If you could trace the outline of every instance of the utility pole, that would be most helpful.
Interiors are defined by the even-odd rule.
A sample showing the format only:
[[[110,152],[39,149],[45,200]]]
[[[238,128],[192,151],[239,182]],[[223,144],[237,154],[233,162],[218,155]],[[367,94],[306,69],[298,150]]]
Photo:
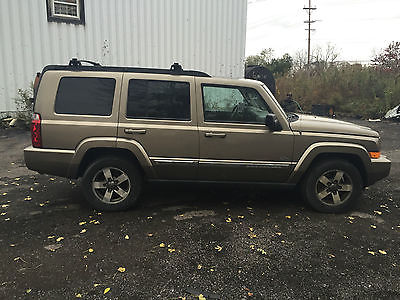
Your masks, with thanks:
[[[308,30],[308,43],[307,62],[307,66],[311,65],[310,64],[311,50],[311,31],[316,29],[312,29],[311,27],[311,23],[315,23],[316,22],[315,20],[311,20],[311,14],[312,10],[316,10],[316,7],[312,7],[311,4],[311,0],[309,0],[309,4],[308,7],[305,7],[302,9],[307,10],[308,10],[308,20],[307,20],[303,22],[308,24],[308,28],[305,30]]]

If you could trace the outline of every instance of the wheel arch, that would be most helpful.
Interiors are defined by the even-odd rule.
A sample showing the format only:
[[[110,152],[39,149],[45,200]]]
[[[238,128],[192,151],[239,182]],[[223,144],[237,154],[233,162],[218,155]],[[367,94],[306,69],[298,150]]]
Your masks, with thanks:
[[[311,146],[305,151],[295,167],[289,179],[289,183],[299,183],[311,168],[320,162],[329,159],[342,159],[354,165],[359,171],[363,181],[363,185],[367,187],[368,179],[368,172],[371,162],[367,151],[363,146],[355,144],[339,143],[318,143]]]

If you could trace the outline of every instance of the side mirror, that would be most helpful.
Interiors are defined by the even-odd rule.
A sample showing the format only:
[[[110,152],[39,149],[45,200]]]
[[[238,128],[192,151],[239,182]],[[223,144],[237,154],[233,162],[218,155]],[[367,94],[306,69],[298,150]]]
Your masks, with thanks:
[[[278,131],[282,130],[282,127],[277,118],[275,115],[276,114],[267,114],[265,120],[265,125],[272,131]]]

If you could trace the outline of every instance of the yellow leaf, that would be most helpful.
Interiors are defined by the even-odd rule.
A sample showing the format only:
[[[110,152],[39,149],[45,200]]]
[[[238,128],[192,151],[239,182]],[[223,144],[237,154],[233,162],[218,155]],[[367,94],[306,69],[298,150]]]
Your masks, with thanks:
[[[7,192],[3,192],[2,194],[3,196],[7,195]]]
[[[383,250],[379,250],[379,253],[383,255],[386,255],[387,253],[387,252]]]
[[[44,203],[40,203],[39,206],[42,207],[46,204]]]
[[[147,218],[148,220],[152,219],[152,216],[148,216]]]
[[[175,249],[171,248],[170,248],[167,250],[171,253],[177,251]]]
[[[10,244],[10,247],[15,247],[17,245],[13,244]]]
[[[356,219],[354,217],[350,216],[349,215],[348,219],[352,220]]]
[[[292,216],[289,215],[285,216],[285,218],[290,219],[291,217]]]
[[[249,229],[251,232],[254,231],[254,228],[250,227]]]
[[[29,294],[32,290],[31,289],[27,289],[26,292],[27,293]]]
[[[333,254],[328,254],[328,257],[331,258],[335,258],[335,255]]]
[[[239,215],[238,218],[243,219],[244,219],[244,216],[243,215]]]
[[[110,290],[110,288],[106,288],[104,291],[104,294],[108,293]]]
[[[376,210],[373,212],[379,215],[383,214],[382,213],[381,211]]]
[[[76,293],[76,298],[82,298],[82,296],[79,292],[77,295]]]
[[[82,234],[86,232],[88,230],[84,229],[83,229],[79,232]]]
[[[55,240],[58,242],[59,242],[64,239],[64,237],[60,237]]]
[[[221,246],[218,245],[214,248],[219,252],[223,249]]]
[[[55,236],[49,236],[46,238],[51,239],[55,238]]]
[[[4,204],[0,207],[5,208],[9,207],[9,205],[8,204]]]
[[[81,221],[83,222],[79,222],[80,227],[81,226],[87,223],[85,222],[87,221]]]
[[[2,216],[6,215],[7,213],[6,212],[2,212],[1,215]]]
[[[29,196],[28,196],[24,198],[25,201],[29,201],[33,199]]]
[[[56,179],[52,178],[49,178],[50,181],[54,181]]]
[[[258,236],[256,234],[252,233],[251,233],[247,235],[251,238],[255,238]]]
[[[206,298],[201,294],[198,296],[199,300],[206,300]]]
[[[122,273],[125,272],[126,269],[124,267],[120,267],[119,266],[118,271]]]
[[[202,265],[198,264],[197,268],[199,271],[202,267]]]
[[[126,234],[124,238],[127,240],[129,240],[129,236],[127,235]]]
[[[93,222],[93,224],[98,225],[100,224],[100,222],[96,220],[97,221]]]
[[[229,216],[226,220],[227,224],[228,223],[232,222],[231,218]]]
[[[18,177],[17,177],[13,180],[18,181],[21,179]]]
[[[94,251],[94,249],[90,248],[88,250],[89,253],[93,253]]]
[[[279,236],[281,236],[283,234],[279,232],[275,233]]]
[[[370,227],[374,229],[378,228],[377,227],[377,226],[371,224]]]
[[[5,218],[4,221],[10,221],[10,218]]]
[[[375,252],[371,251],[368,251],[369,254],[374,255],[375,255]]]
[[[154,235],[152,233],[148,233],[147,235],[148,237],[152,237]]]
[[[95,283],[94,286],[95,287],[99,286],[101,284]]]
[[[159,247],[164,248],[165,246],[165,244],[164,243],[160,243],[159,246]]]

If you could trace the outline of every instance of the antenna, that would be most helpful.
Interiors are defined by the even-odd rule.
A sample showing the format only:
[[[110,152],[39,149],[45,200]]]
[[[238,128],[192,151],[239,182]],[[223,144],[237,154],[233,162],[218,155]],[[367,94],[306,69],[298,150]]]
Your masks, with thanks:
[[[305,30],[308,30],[308,43],[307,62],[307,66],[311,65],[310,64],[311,48],[311,31],[312,31],[316,30],[311,28],[311,24],[316,22],[316,20],[311,20],[311,14],[312,10],[316,10],[317,8],[311,6],[311,0],[308,0],[309,4],[308,7],[305,7],[302,9],[307,10],[308,10],[308,20],[304,21],[304,23],[308,24],[308,28]]]

